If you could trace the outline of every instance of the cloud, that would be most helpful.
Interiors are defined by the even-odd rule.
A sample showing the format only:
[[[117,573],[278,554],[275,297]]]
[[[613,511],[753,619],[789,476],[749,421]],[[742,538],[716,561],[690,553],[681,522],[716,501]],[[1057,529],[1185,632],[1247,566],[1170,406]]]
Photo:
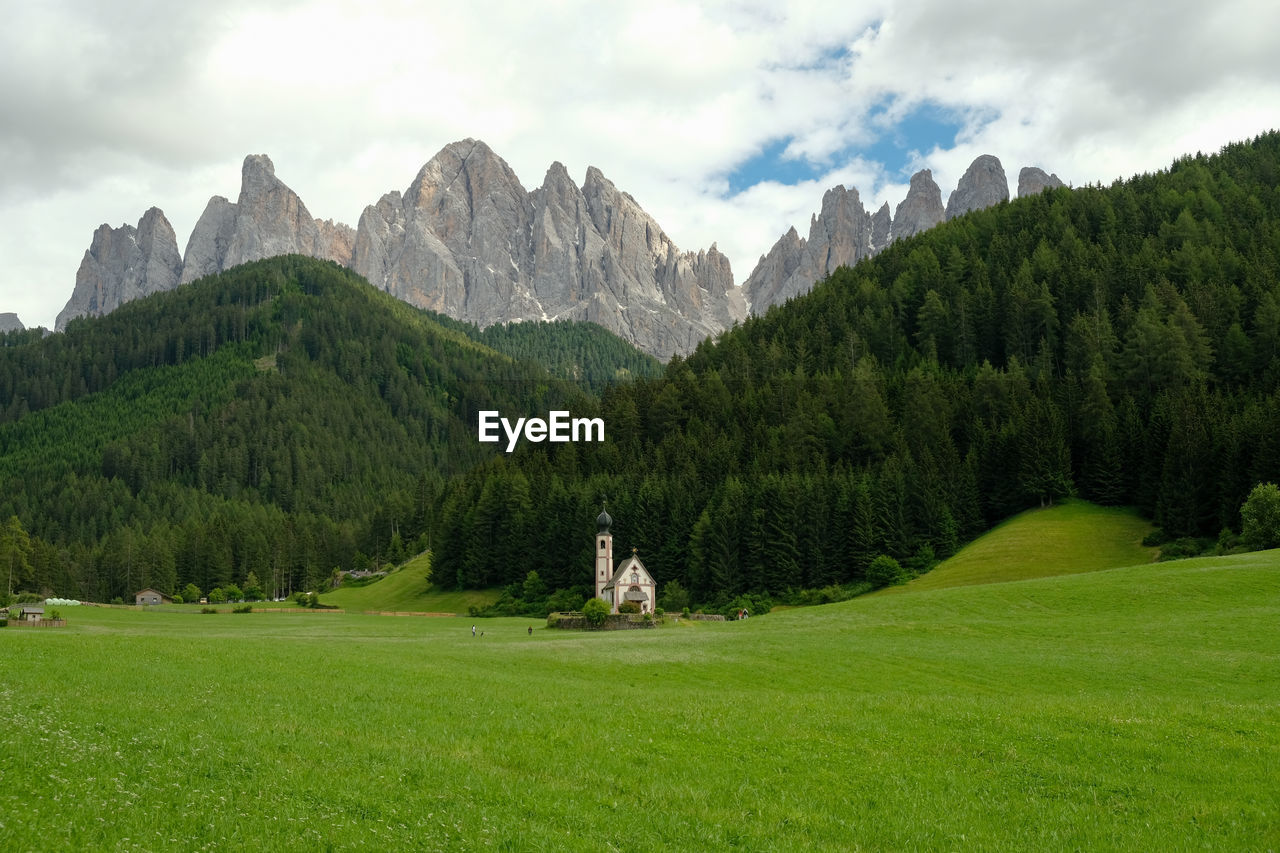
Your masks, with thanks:
[[[363,207],[391,189],[404,189],[427,159],[450,140],[481,137],[509,162],[528,188],[539,185],[550,162],[560,160],[579,181],[592,164],[633,195],[684,249],[720,244],[740,280],[791,224],[804,234],[825,190],[836,182],[855,185],[869,208],[902,200],[909,171],[928,166],[946,195],[976,154],[1000,155],[1013,182],[1020,165],[1037,164],[1078,184],[1162,168],[1176,155],[1262,132],[1280,111],[1280,77],[1272,68],[1280,10],[1264,2],[1168,3],[1156,11],[1098,0],[1050,7],[1000,0],[958,4],[929,0],[779,4],[762,2],[523,2],[423,3],[401,0],[192,3],[67,1],[15,7],[0,38],[0,158],[0,250],[8,260],[0,281],[0,310],[18,310],[25,322],[49,324],[69,295],[80,258],[97,224],[134,223],[150,204],[166,210],[182,244],[210,195],[236,196],[242,156],[265,151],[315,215],[355,223]],[[767,180],[733,193],[729,176],[783,142],[781,156],[801,165],[786,183]],[[927,129],[920,115],[943,116]]]

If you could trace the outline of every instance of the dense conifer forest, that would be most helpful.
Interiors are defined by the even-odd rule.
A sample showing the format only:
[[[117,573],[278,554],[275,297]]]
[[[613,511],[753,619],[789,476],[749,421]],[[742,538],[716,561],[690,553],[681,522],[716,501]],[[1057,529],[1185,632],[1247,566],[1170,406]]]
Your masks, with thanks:
[[[657,376],[591,329],[527,324],[482,332],[399,304],[335,265],[298,258],[271,259],[125,306],[102,319],[77,321],[63,335],[9,334],[0,345],[0,519],[7,519],[0,554],[16,573],[13,587],[104,600],[149,585],[166,590],[243,583],[250,572],[277,591],[321,586],[333,571],[432,549],[436,584],[467,587],[519,585],[535,570],[546,590],[583,588],[590,580],[593,521],[606,497],[619,555],[634,547],[661,585],[677,580],[697,602],[861,582],[879,555],[921,570],[1011,513],[1075,495],[1105,504],[1135,504],[1173,539],[1239,531],[1241,503],[1255,483],[1280,480],[1280,135],[1272,133],[1213,155],[1185,156],[1166,171],[1104,186],[1060,189],[975,212],[898,243],[852,269],[841,269],[805,295],[724,333]],[[604,444],[522,444],[510,455],[476,441],[476,411],[535,417],[555,407],[606,420]],[[601,354],[590,359],[557,356],[586,349]]]
[[[4,547],[17,572],[12,586],[100,600],[129,596],[146,585],[173,592],[192,582],[202,590],[243,582],[252,571],[268,592],[319,588],[332,571],[375,559],[398,560],[427,546],[435,502],[445,482],[496,451],[475,441],[476,412],[483,409],[515,410],[530,405],[595,413],[597,403],[575,386],[553,379],[542,369],[498,354],[371,287],[346,269],[310,258],[284,257],[245,265],[187,287],[124,305],[104,318],[72,322],[65,334],[43,337],[37,332],[11,333],[0,348],[0,519],[16,519],[29,540],[25,548]]]
[[[1009,514],[1074,494],[1105,504],[1135,504],[1169,537],[1217,537],[1224,528],[1239,531],[1239,506],[1255,483],[1280,479],[1280,136],[1273,133],[1210,156],[1185,156],[1166,171],[1103,187],[1063,188],[976,212],[904,241],[852,269],[840,269],[812,292],[705,343],[688,360],[671,362],[663,379],[609,387],[601,399],[612,441],[601,453],[527,446],[512,459],[494,459],[449,486],[438,522],[437,577],[463,585],[515,583],[531,568],[551,587],[579,583],[591,556],[582,521],[567,514],[593,494],[608,494],[620,546],[637,548],[660,583],[676,579],[700,601],[861,581],[874,558],[884,553],[920,570]],[[479,557],[499,521],[520,533],[513,541],[535,544],[492,564]]]

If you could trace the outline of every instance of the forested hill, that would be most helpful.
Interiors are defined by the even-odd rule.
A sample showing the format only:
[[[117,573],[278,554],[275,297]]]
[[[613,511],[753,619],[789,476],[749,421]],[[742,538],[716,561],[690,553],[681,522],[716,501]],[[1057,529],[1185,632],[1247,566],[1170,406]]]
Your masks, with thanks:
[[[704,602],[750,590],[776,591],[858,580],[878,553],[925,565],[1012,513],[1073,493],[1104,504],[1135,504],[1172,536],[1217,536],[1223,528],[1239,529],[1239,507],[1253,483],[1280,477],[1280,135],[1270,133],[1212,156],[1184,157],[1168,170],[1103,187],[1062,188],[967,215],[898,243],[853,269],[840,269],[810,293],[703,344],[687,361],[673,360],[662,380],[607,389],[601,402],[611,441],[599,451],[530,446],[450,485],[437,518],[437,577],[468,585],[516,582],[532,567],[553,587],[586,583],[591,558],[589,521],[567,515],[593,494],[608,494],[619,553],[634,545],[661,584],[674,578]],[[497,520],[510,526],[520,551],[495,560],[483,548]]]
[[[433,506],[445,480],[499,451],[476,440],[477,409],[525,412],[562,408],[590,416],[596,401],[541,370],[500,355],[374,288],[335,264],[293,256],[252,263],[182,288],[126,304],[102,319],[74,321],[65,333],[46,338],[20,333],[5,337],[0,356],[0,520],[15,517],[31,542],[18,556],[13,587],[104,600],[150,585],[170,592],[192,581],[203,590],[243,582],[252,571],[266,590],[314,588],[337,567],[348,568],[363,555],[396,560],[426,544]]]
[[[661,362],[595,323],[575,321],[525,321],[492,325],[482,330],[472,324],[428,312],[437,321],[517,360],[541,365],[553,375],[576,383],[598,394],[608,384],[629,381],[635,378],[657,378],[664,368]]]

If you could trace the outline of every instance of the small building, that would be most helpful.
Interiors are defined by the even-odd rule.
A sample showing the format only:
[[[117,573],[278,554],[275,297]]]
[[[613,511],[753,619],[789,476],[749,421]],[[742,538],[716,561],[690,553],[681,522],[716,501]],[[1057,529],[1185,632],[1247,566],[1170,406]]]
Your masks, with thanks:
[[[173,599],[169,596],[155,589],[148,588],[140,591],[135,594],[135,603],[138,605],[155,605],[163,603],[172,603]]]
[[[618,613],[620,604],[628,601],[635,602],[639,607],[641,613],[654,613],[656,605],[656,583],[636,554],[636,549],[632,548],[632,555],[614,568],[610,527],[613,519],[603,509],[597,520],[595,571],[596,597],[605,601],[612,613]]]
[[[44,619],[44,608],[40,606],[23,606],[20,612],[20,620],[27,622],[33,622],[38,623]]]

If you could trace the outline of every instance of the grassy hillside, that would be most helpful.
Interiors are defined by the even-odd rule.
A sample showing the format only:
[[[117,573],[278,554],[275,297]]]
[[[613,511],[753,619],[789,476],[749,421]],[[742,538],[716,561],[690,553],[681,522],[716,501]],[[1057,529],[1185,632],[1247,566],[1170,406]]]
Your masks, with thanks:
[[[430,557],[424,553],[414,558],[383,579],[367,586],[341,588],[321,595],[321,602],[353,611],[398,611],[467,614],[470,605],[485,606],[496,600],[499,593],[489,590],[443,591],[434,589],[430,581]]]
[[[907,585],[909,589],[922,590],[1054,576],[1149,563],[1155,558],[1159,549],[1142,546],[1142,540],[1154,527],[1132,510],[1102,506],[1079,500],[1070,500],[1055,506],[1030,510],[1015,516],[974,541],[930,572]]]
[[[65,630],[0,629],[0,747],[30,770],[0,775],[4,831],[31,849],[186,848],[227,845],[287,850],[379,844],[409,849],[818,849],[1268,849],[1280,846],[1280,692],[1274,675],[1280,656],[1280,551],[865,599],[717,625],[598,635],[527,629],[527,620],[486,620],[486,637],[471,639],[468,620],[297,613],[212,616],[75,609]],[[601,740],[606,719],[616,738]]]

